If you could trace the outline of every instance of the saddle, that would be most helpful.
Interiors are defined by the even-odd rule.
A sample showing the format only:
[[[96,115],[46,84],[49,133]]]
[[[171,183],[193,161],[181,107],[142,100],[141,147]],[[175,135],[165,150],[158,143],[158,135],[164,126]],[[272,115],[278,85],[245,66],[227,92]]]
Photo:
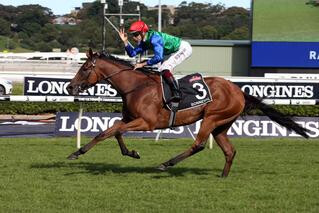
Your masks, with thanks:
[[[205,81],[200,73],[196,73],[188,75],[178,80],[178,82],[181,94],[181,98],[180,102],[171,101],[173,92],[172,92],[170,87],[164,79],[160,72],[154,71],[154,69],[147,69],[143,68],[145,69],[139,70],[147,74],[151,74],[160,75],[162,91],[164,104],[167,109],[171,111],[169,119],[169,126],[172,130],[174,125],[177,111],[181,111],[200,106],[207,103],[212,101],[211,93]]]
[[[182,96],[182,98],[178,105],[178,106],[177,110],[180,111],[196,107],[207,103],[211,101],[212,101],[212,99],[210,91],[207,86],[206,83],[202,77],[202,75],[198,73],[194,73],[186,76],[180,79],[178,79],[178,82]],[[163,95],[163,99],[166,107],[170,110],[172,110],[172,104],[168,101],[171,100],[172,95],[172,91],[171,91],[169,86],[168,85],[164,80],[162,76],[161,77],[161,82]]]

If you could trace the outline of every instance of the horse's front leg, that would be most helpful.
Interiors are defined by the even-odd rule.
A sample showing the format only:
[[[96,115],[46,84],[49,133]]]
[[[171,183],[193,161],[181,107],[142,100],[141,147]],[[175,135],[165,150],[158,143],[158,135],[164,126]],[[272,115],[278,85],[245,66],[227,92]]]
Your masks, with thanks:
[[[149,130],[150,126],[144,119],[140,118],[138,118],[128,123],[124,123],[123,121],[116,122],[112,127],[101,133],[88,143],[75,152],[70,155],[67,159],[72,160],[77,159],[79,155],[83,155],[99,142],[113,136],[120,135],[127,131],[144,131]],[[125,151],[125,149],[128,151],[123,141],[119,140],[118,140],[121,150]],[[137,158],[138,154],[137,153],[132,151],[131,154]]]
[[[67,159],[72,160],[78,159],[78,156],[84,154],[97,144],[99,142],[110,137],[114,136],[118,133],[118,129],[119,129],[121,125],[126,124],[122,121],[116,121],[112,127],[102,132],[93,139],[88,143],[75,152],[68,156]]]
[[[118,133],[120,134],[116,134],[115,137],[117,139],[119,146],[121,150],[122,155],[126,155],[133,158],[140,159],[139,153],[136,151],[135,150],[129,151],[126,146],[123,139],[122,134]]]

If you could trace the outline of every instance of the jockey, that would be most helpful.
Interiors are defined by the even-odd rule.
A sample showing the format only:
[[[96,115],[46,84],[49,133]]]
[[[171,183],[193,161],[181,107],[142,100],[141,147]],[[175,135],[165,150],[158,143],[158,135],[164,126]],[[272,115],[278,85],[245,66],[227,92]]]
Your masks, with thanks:
[[[179,86],[172,73],[173,69],[180,64],[192,54],[192,48],[188,42],[184,41],[177,37],[168,34],[155,31],[149,29],[147,25],[142,21],[136,21],[130,26],[129,31],[133,38],[138,44],[138,46],[134,48],[128,43],[128,39],[127,35],[124,31],[124,29],[120,29],[119,35],[124,43],[127,54],[132,57],[149,49],[153,49],[154,55],[151,59],[141,63],[137,63],[134,68],[135,69],[141,68],[147,65],[149,66],[154,65],[160,63],[159,70],[171,89],[173,96],[171,101],[179,102],[181,98]],[[168,58],[164,60],[164,56],[168,56]]]

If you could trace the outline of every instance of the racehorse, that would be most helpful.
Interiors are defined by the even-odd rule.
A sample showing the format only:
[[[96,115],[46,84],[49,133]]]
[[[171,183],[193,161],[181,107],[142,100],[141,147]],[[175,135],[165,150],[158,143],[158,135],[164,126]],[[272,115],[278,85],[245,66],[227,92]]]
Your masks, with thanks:
[[[104,53],[93,53],[91,49],[87,53],[87,59],[70,83],[67,88],[70,95],[76,95],[93,86],[101,80],[106,80],[118,91],[121,96],[123,101],[122,120],[115,122],[113,126],[99,134],[88,143],[75,152],[68,156],[68,159],[73,160],[84,154],[99,142],[110,137],[115,136],[121,150],[122,155],[126,155],[137,159],[141,158],[135,150],[130,151],[126,146],[123,139],[122,134],[128,131],[151,131],[155,129],[163,129],[168,127],[168,123],[170,112],[164,105],[162,94],[160,76],[141,70],[135,70],[131,64],[125,61]],[[308,138],[307,132],[308,130],[300,126],[282,113],[267,105],[257,98],[242,92],[238,86],[229,81],[219,77],[208,77],[204,79],[209,88],[213,101],[197,107],[177,112],[175,126],[182,126],[190,124],[202,119],[201,126],[194,142],[189,149],[182,153],[161,164],[157,168],[163,171],[183,160],[203,150],[210,134],[212,134],[215,140],[225,155],[225,164],[222,172],[221,177],[227,177],[229,173],[236,152],[227,135],[228,130],[241,113],[246,112],[252,109],[259,109],[271,119],[290,130],[292,130],[304,137]]]

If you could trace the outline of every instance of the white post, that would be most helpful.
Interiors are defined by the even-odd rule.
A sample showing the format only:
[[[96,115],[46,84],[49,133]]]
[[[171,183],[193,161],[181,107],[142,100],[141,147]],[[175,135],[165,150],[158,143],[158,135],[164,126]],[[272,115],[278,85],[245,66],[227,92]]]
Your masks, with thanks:
[[[162,13],[161,0],[159,0],[158,7],[158,31],[161,32],[162,30]]]
[[[209,149],[213,149],[213,142],[214,142],[212,134],[210,134],[209,137]]]
[[[81,122],[83,111],[82,105],[80,108],[78,120],[77,131],[77,147],[78,149],[81,148]]]
[[[156,136],[155,141],[157,142],[159,139],[162,132],[162,130],[159,130]]]
[[[196,140],[196,139],[189,127],[188,125],[187,127],[186,127],[194,141]]]

